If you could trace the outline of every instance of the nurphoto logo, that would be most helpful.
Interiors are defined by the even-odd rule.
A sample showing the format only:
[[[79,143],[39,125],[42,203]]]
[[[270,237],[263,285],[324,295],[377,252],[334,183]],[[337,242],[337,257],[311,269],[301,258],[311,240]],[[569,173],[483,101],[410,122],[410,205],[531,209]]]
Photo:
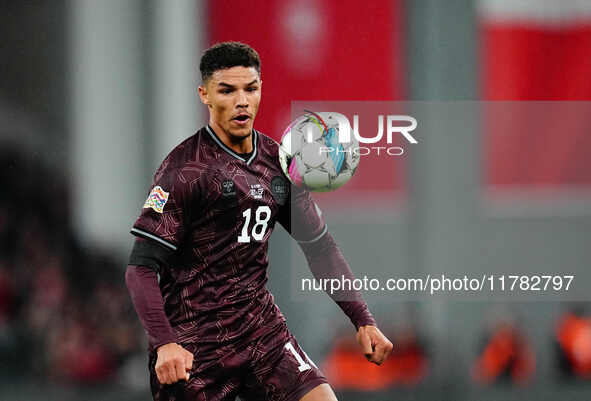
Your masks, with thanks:
[[[352,133],[356,141],[361,144],[377,144],[383,141],[385,131],[387,146],[363,146],[361,145],[357,148],[351,147],[347,150],[357,152],[361,156],[365,156],[375,152],[378,155],[385,153],[390,156],[400,156],[404,154],[404,149],[400,146],[392,146],[395,140],[395,136],[400,135],[410,144],[417,144],[418,142],[411,132],[417,128],[417,121],[414,117],[407,115],[378,115],[378,128],[376,136],[362,136],[359,131],[359,114],[353,114],[353,125],[352,129],[349,119],[343,114],[336,112],[310,112],[321,120],[326,127],[331,127],[335,128],[336,135],[340,144],[352,142]],[[337,147],[330,146],[321,147],[321,152],[331,153],[340,151]],[[310,125],[306,133],[308,141],[312,141],[314,134]]]

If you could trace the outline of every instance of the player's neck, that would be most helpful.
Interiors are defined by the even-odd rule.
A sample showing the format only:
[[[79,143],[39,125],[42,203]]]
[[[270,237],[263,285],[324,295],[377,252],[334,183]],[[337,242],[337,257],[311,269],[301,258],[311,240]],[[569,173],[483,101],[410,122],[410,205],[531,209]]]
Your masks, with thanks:
[[[242,138],[237,138],[232,136],[226,132],[218,125],[214,122],[210,120],[209,125],[221,141],[225,145],[236,153],[241,154],[249,153],[253,151],[252,134],[246,137]]]

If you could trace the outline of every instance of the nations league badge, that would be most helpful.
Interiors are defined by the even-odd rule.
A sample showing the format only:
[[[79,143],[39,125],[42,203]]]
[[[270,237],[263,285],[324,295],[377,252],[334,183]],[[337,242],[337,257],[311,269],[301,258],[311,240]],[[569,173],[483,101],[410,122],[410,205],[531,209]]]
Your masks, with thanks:
[[[271,181],[271,191],[274,198],[276,202],[280,205],[284,205],[288,197],[289,193],[289,185],[286,179],[280,176],[274,176]]]
[[[169,192],[164,191],[163,187],[155,186],[151,191],[149,195],[144,204],[143,208],[151,208],[158,213],[163,213],[163,209],[168,200],[169,196]]]
[[[222,186],[222,196],[225,197],[235,196],[236,195],[235,186],[233,181],[229,179],[223,181]]]

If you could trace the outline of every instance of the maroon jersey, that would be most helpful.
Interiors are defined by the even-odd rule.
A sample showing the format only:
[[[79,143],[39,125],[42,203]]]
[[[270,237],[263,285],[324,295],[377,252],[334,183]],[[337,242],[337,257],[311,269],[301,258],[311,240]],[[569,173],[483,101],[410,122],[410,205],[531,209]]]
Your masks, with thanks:
[[[268,241],[275,225],[279,220],[297,240],[308,241],[321,237],[326,231],[325,223],[309,194],[290,186],[281,170],[278,159],[278,143],[254,129],[252,134],[253,152],[246,157],[235,152],[223,144],[210,127],[205,127],[177,146],[165,159],[155,175],[152,187],[141,214],[131,230],[134,235],[150,239],[174,251],[174,258],[169,267],[160,272],[160,287],[165,304],[165,312],[178,337],[178,342],[199,344],[201,350],[216,350],[220,345],[247,336],[252,339],[267,333],[285,320],[267,289]],[[290,228],[290,213],[293,220],[298,222],[297,227]]]

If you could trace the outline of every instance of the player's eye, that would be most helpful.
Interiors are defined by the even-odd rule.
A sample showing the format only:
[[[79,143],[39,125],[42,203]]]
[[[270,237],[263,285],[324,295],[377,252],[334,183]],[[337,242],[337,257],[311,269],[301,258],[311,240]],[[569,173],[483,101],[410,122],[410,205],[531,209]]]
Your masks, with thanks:
[[[232,89],[226,88],[225,89],[221,89],[219,92],[223,94],[228,94],[232,93]]]
[[[248,87],[247,90],[249,92],[254,92],[259,88],[255,87]]]

